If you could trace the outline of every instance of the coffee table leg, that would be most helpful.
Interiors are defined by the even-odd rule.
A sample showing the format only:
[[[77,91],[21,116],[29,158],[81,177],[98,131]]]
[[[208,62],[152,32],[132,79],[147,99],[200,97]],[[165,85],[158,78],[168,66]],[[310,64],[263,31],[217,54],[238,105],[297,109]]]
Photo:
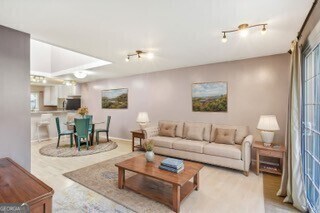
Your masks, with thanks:
[[[134,152],[134,148],[135,140],[134,141],[135,138],[132,134],[132,152]]]
[[[125,184],[125,170],[122,168],[118,167],[118,187],[119,189],[123,189]]]
[[[199,171],[194,177],[194,183],[196,186],[195,190],[197,190],[198,192],[199,188]]]
[[[173,205],[173,210],[178,213],[180,210],[180,186],[178,185],[173,185],[172,191]]]

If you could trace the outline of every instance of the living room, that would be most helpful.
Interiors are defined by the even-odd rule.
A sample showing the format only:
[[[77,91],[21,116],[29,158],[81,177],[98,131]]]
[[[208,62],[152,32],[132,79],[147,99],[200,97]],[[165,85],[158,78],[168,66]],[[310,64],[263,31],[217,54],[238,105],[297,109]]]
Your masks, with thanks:
[[[0,132],[4,137],[0,154],[0,208],[14,205],[29,209],[33,212],[240,212],[320,212],[319,184],[320,158],[319,87],[320,83],[320,4],[317,0],[299,1],[247,1],[243,2],[210,0],[196,2],[186,1],[71,1],[60,3],[34,0],[26,2],[12,1],[0,1],[0,75],[1,91]]]

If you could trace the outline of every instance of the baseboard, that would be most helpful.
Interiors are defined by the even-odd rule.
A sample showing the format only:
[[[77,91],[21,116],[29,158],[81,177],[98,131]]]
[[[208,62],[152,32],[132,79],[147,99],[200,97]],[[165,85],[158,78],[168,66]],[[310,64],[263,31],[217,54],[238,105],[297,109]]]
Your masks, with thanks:
[[[115,137],[110,137],[112,136],[108,137],[111,139],[120,140],[128,142],[132,142],[130,141],[132,140],[126,139]],[[99,136],[99,138],[103,138],[106,139],[106,136]]]

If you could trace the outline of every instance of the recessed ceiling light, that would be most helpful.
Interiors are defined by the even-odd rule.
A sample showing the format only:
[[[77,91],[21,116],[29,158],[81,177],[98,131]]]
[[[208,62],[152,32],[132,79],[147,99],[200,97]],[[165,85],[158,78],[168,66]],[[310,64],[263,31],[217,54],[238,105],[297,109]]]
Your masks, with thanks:
[[[87,75],[88,74],[82,71],[76,71],[78,72],[74,72],[74,76],[77,78],[82,79],[86,77]]]

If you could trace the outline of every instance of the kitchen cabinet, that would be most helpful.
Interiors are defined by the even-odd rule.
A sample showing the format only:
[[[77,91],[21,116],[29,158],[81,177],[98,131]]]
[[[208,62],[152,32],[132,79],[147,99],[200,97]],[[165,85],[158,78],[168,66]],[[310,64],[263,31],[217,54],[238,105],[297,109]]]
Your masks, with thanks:
[[[44,89],[44,106],[57,106],[58,102],[58,87],[56,86],[46,86]]]
[[[66,97],[71,96],[80,95],[77,93],[79,93],[77,88],[79,87],[77,86],[71,86],[63,85],[59,85],[58,88],[58,98],[68,98]]]

